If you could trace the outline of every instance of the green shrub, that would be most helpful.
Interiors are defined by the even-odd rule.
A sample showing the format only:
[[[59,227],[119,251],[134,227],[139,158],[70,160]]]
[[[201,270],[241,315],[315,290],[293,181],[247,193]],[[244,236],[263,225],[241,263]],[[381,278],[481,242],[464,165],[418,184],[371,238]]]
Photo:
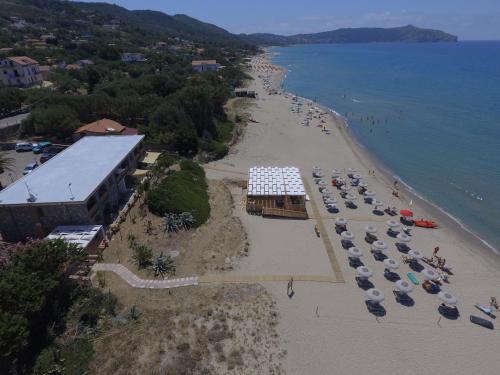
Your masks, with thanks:
[[[187,212],[192,213],[195,220],[194,225],[196,227],[206,222],[210,214],[209,196],[207,191],[208,187],[203,168],[191,161],[182,161],[180,164],[181,170],[172,174],[163,180],[156,188],[152,189],[148,192],[148,206],[151,212],[162,217],[167,213],[181,214]]]
[[[58,375],[62,374],[69,375],[79,375],[88,373],[88,366],[93,357],[94,353],[92,343],[86,339],[76,339],[64,345],[54,344],[46,348],[38,355],[33,371],[33,375]]]

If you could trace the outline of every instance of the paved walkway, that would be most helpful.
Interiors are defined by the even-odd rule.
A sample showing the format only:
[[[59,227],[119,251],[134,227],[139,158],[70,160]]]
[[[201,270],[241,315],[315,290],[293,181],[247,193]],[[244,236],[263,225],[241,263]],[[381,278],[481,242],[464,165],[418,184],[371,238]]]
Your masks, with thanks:
[[[159,280],[153,279],[141,279],[127,268],[120,264],[96,263],[91,269],[95,271],[106,271],[113,272],[119,276],[130,285],[135,288],[154,289],[167,289],[187,286],[198,285],[198,277],[191,277]]]

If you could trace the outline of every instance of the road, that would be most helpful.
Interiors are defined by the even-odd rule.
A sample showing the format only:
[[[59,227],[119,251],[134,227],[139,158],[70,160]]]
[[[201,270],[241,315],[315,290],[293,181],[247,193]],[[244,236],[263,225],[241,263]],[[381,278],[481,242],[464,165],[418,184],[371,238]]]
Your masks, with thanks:
[[[0,120],[0,130],[4,128],[6,128],[13,125],[17,125],[21,123],[24,119],[28,117],[29,113],[24,113],[26,114],[21,114],[14,116],[1,119]]]

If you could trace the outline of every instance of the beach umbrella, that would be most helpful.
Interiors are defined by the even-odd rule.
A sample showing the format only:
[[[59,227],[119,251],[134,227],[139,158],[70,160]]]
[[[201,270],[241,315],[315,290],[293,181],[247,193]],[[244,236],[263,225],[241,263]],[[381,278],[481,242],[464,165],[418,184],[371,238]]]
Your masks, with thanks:
[[[373,271],[370,267],[362,266],[356,268],[356,272],[357,276],[364,278],[368,278],[372,276],[374,272]]]
[[[348,220],[342,217],[338,217],[340,218],[336,218],[335,223],[337,225],[347,225]]]
[[[406,217],[413,217],[413,212],[409,210],[401,210],[400,213],[401,216]]]
[[[416,250],[410,250],[408,253],[408,255],[415,259],[421,259],[425,256],[420,251]]]
[[[322,190],[322,194],[325,196],[328,196],[332,194],[334,192],[330,189],[326,188]]]
[[[363,251],[360,249],[356,247],[351,247],[348,249],[348,253],[350,257],[357,258],[361,257],[363,255]]]
[[[337,169],[333,169],[332,172],[332,177],[337,177],[341,175],[341,172]]]
[[[421,272],[424,276],[426,278],[429,280],[435,280],[439,278],[439,275],[434,271],[426,268]]]
[[[399,229],[401,225],[401,224],[393,220],[389,220],[386,222],[389,227],[394,230]]]
[[[402,280],[397,280],[395,283],[396,289],[404,293],[408,293],[412,292],[414,288],[412,284],[405,280],[400,279]]]
[[[377,232],[377,230],[375,226],[369,225],[365,227],[365,231],[370,234],[376,234]]]
[[[321,171],[321,167],[317,166],[314,166],[313,169],[313,171]]]
[[[365,188],[369,187],[367,186],[369,185],[365,182],[360,182],[358,185],[358,187]]]
[[[367,299],[377,303],[379,303],[383,301],[385,297],[383,292],[381,290],[374,288],[372,288],[365,291],[365,295]]]
[[[356,200],[356,196],[352,194],[348,194],[345,196],[345,200],[348,201],[352,201]]]
[[[376,207],[384,205],[384,203],[376,199],[375,198],[372,202],[372,205]]]
[[[349,241],[353,240],[355,237],[353,233],[349,231],[345,231],[341,233],[342,240],[343,239]]]
[[[411,242],[411,237],[404,233],[399,233],[396,237],[400,242],[407,243]]]
[[[442,291],[438,293],[438,297],[445,303],[449,305],[453,305],[457,304],[458,300],[455,296],[448,292]]]
[[[374,241],[372,244],[372,249],[375,251],[383,251],[387,249],[388,247],[386,243],[382,241],[378,240],[380,241]]]
[[[317,180],[317,185],[321,187],[326,187],[327,185],[325,181],[323,180],[319,180],[318,182]]]
[[[386,267],[390,269],[398,269],[400,266],[400,262],[396,260],[391,258],[387,258],[386,260],[385,258],[383,262]]]
[[[358,180],[362,178],[363,177],[359,174],[355,174],[351,177],[354,179]]]
[[[342,185],[341,188],[342,191],[346,192],[352,189],[351,188],[351,187],[346,185]]]
[[[336,204],[337,202],[335,198],[327,197],[329,198],[324,199],[324,203],[327,204]]]
[[[367,197],[375,197],[376,195],[377,194],[373,191],[368,190],[366,191],[365,191],[364,195]]]
[[[348,168],[348,172],[351,173],[356,173],[359,171],[355,168]]]

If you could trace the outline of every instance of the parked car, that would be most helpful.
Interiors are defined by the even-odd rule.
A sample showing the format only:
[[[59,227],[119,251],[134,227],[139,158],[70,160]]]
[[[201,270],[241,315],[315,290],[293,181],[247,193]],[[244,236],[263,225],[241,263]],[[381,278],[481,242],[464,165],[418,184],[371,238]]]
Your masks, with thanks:
[[[17,152],[32,151],[33,146],[31,143],[27,142],[20,142],[15,144],[15,151]]]
[[[53,157],[57,155],[56,153],[50,153],[46,152],[42,154],[40,158],[40,162],[43,164],[44,163]]]
[[[23,175],[26,175],[30,173],[39,166],[38,165],[37,163],[30,163],[26,165],[23,171]]]
[[[51,145],[51,146],[46,148],[44,151],[44,153],[58,154],[66,148],[66,146],[56,145]]]
[[[32,149],[33,153],[36,154],[41,154],[44,150],[45,149],[51,146],[52,144],[49,142],[43,141],[45,142],[40,142],[33,146]]]

